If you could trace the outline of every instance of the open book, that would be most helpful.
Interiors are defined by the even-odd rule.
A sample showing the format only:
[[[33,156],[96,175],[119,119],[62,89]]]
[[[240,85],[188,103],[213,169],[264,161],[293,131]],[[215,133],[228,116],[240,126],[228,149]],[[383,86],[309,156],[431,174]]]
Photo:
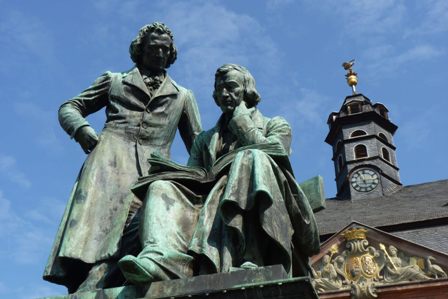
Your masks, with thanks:
[[[148,161],[151,165],[147,176],[143,176],[139,178],[135,185],[131,189],[140,199],[144,196],[150,183],[156,180],[172,180],[180,182],[192,182],[198,184],[205,184],[213,182],[229,167],[238,153],[245,150],[253,149],[257,149],[262,151],[271,157],[280,159],[282,164],[286,163],[286,167],[290,168],[289,161],[283,147],[278,143],[261,143],[240,147],[233,150],[218,158],[209,169],[195,166],[185,166],[165,158],[158,155],[152,154]]]

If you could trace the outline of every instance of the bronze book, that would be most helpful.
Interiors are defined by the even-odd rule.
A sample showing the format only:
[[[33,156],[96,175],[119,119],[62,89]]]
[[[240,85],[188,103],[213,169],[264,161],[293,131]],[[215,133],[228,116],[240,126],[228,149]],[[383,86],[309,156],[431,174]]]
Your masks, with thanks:
[[[246,150],[255,149],[260,150],[267,154],[276,160],[276,162],[290,169],[289,159],[282,146],[277,143],[261,143],[240,147],[231,151],[220,157],[216,160],[210,169],[194,166],[185,166],[155,154],[152,154],[148,161],[151,165],[148,175],[140,177],[136,183],[130,190],[140,198],[143,198],[150,183],[157,180],[169,180],[181,183],[194,184],[209,184],[215,182],[232,163],[236,155],[240,152]]]

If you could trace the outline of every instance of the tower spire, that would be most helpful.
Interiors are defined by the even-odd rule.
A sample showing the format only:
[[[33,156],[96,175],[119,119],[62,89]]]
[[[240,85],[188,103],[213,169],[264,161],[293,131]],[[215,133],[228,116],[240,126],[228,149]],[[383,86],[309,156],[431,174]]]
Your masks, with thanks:
[[[380,103],[374,103],[369,99],[355,90],[358,81],[357,73],[353,71],[354,59],[341,64],[347,72],[346,76],[347,84],[352,88],[353,94],[346,97],[339,111],[330,113],[327,122],[330,129],[325,141],[333,147],[332,159],[334,163],[338,198],[355,200],[357,199],[378,198],[392,193],[399,189],[401,185],[395,152],[396,148],[393,143],[393,135],[398,127],[389,119],[387,107]]]
[[[353,59],[351,60],[342,64],[343,68],[347,71],[347,74],[345,75],[347,82],[347,83],[352,89],[352,91],[353,95],[357,94],[356,89],[357,81],[358,83],[357,73],[352,70],[353,64],[354,66],[355,59]]]

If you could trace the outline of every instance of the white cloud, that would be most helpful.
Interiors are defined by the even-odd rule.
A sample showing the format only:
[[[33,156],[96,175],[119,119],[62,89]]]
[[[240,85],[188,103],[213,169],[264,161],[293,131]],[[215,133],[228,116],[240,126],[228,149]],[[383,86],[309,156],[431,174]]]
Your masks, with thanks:
[[[360,1],[348,1],[343,9],[347,20],[346,24],[348,32],[354,33],[359,35],[375,33],[388,33],[393,30],[397,30],[397,28],[401,27],[403,19],[406,9],[403,1],[389,0],[369,1],[371,0],[364,0]]]
[[[294,3],[294,0],[267,0],[266,3],[266,7],[269,9],[276,9],[290,4]]]
[[[300,126],[321,126],[326,119],[330,110],[331,99],[327,96],[322,94],[315,90],[304,88],[300,88],[297,98],[293,98],[284,104],[283,106],[281,115],[283,115],[292,122],[296,123]]]
[[[185,71],[190,70],[191,75],[200,77],[204,76],[203,70],[210,68],[214,70],[220,65],[226,62],[233,62],[248,65],[263,61],[270,67],[276,66],[275,59],[277,50],[273,42],[266,33],[262,25],[250,16],[231,11],[213,1],[197,1],[193,4],[181,2],[170,3],[167,9],[166,20],[173,28],[177,45],[187,50],[184,54]]]
[[[31,122],[34,124],[33,129],[34,131],[32,135],[35,142],[40,146],[46,149],[54,151],[58,151],[62,150],[62,146],[60,141],[57,136],[56,130],[60,130],[57,126],[57,122],[55,122],[55,118],[57,117],[56,112],[43,109],[42,107],[32,102],[19,102],[14,104],[14,107],[16,114],[26,120],[27,124]]]
[[[397,49],[391,45],[381,45],[367,49],[362,56],[366,64],[366,68],[370,77],[378,79],[380,77],[395,75],[397,70],[406,65],[412,63],[419,63],[433,59],[443,54],[444,52],[429,44],[420,44],[402,51]]]
[[[368,0],[346,0],[334,1],[328,0],[313,3],[309,1],[310,5],[334,17],[343,22],[344,32],[348,35],[356,38],[363,37],[364,42],[367,36],[370,37],[374,34],[393,33],[403,26],[403,20],[406,14],[406,8],[404,0],[378,0],[374,1]]]
[[[253,73],[256,66],[257,80],[261,80],[265,77],[279,75],[281,67],[279,61],[280,54],[275,44],[266,31],[263,24],[247,14],[235,12],[227,8],[218,1],[212,0],[174,1],[162,1],[150,4],[148,10],[142,10],[142,7],[148,7],[147,2],[135,0],[130,5],[125,2],[100,0],[95,6],[99,13],[104,16],[111,13],[115,14],[120,18],[125,18],[129,15],[138,15],[138,19],[150,22],[158,20],[167,24],[174,33],[174,39],[179,51],[178,59],[173,68],[169,70],[170,75],[181,84],[193,90],[198,99],[201,111],[215,111],[216,107],[211,97],[213,89],[214,73],[219,66],[225,63],[235,63],[247,66]],[[111,36],[124,35],[123,28],[108,24],[103,22],[98,25],[102,28],[98,32],[98,36],[104,35],[104,40],[111,41]],[[203,124],[214,124],[217,118],[215,114],[203,114]],[[135,28],[126,28],[129,41],[137,32]]]
[[[9,200],[4,197],[2,190],[0,190],[0,223],[3,223],[0,227],[0,237],[5,240],[4,237],[11,231],[13,231],[17,229],[22,223],[21,219],[12,211],[11,207],[11,203]]]
[[[23,213],[26,219],[40,223],[53,225],[59,221],[65,207],[65,202],[63,201],[52,198],[44,198],[39,201],[39,205],[33,209],[28,210]]]
[[[199,103],[202,111],[217,111],[211,96],[213,89],[214,73],[219,66],[225,63],[235,63],[243,65],[249,68],[259,82],[270,76],[280,75],[280,54],[276,45],[259,22],[250,16],[232,11],[215,1],[195,1],[189,2],[171,1],[164,8],[164,19],[174,32],[176,43],[179,49],[179,62],[176,66],[176,78],[182,78],[182,82],[195,91],[199,101],[205,100]],[[216,114],[203,114],[203,123],[213,125],[216,120]]]
[[[35,298],[44,298],[51,297],[57,294],[61,294],[61,293],[66,291],[62,286],[50,285],[46,286],[33,284],[22,284],[22,286],[14,290],[13,294],[17,297],[14,298],[24,299]]]
[[[0,154],[0,175],[7,178],[14,183],[18,184],[20,186],[25,188],[29,188],[31,186],[31,182],[21,170],[17,167],[16,160],[14,157],[1,153]]]
[[[6,48],[10,49],[14,49],[14,51],[9,51],[7,57],[13,59],[5,59],[1,61],[9,63],[16,60],[23,61],[23,59],[29,59],[29,56],[34,56],[47,63],[54,60],[54,41],[50,32],[38,18],[28,15],[16,10],[11,10],[3,14],[0,20],[0,44]],[[5,69],[4,65],[1,69]],[[37,61],[33,60],[34,64]]]
[[[424,45],[418,45],[400,54],[396,57],[395,61],[398,65],[403,64],[417,60],[426,60],[431,59],[438,56],[442,54],[441,50],[435,48],[434,46],[428,45],[422,44]]]
[[[431,121],[436,114],[436,108],[428,108],[428,106],[425,106],[426,109],[422,110],[419,110],[419,114],[414,115],[411,119],[402,121],[399,129],[399,133],[398,138],[403,142],[402,148],[408,150],[406,151],[427,147],[431,138],[434,136],[434,123]]]
[[[412,34],[417,34],[421,35],[443,33],[448,31],[448,2],[445,0],[429,0],[425,1],[419,1],[417,4],[417,9],[424,13],[423,18],[420,24],[414,29],[409,32]]]
[[[27,281],[22,281],[19,286],[11,287],[4,282],[0,281],[0,296],[3,298],[16,298],[21,299],[40,298],[44,298],[51,297],[57,294],[65,293],[66,289],[63,287],[55,284],[51,285],[44,285],[32,283],[27,283]],[[6,271],[3,272],[6,273]]]
[[[15,233],[20,231],[24,224],[23,220],[14,212],[11,206],[11,202],[4,197],[2,190],[0,190],[0,223],[2,224],[0,227],[0,238],[4,241],[3,245],[0,249],[0,256],[7,259],[11,257],[13,245],[12,246],[14,236],[14,232]]]
[[[365,47],[382,43],[398,44],[404,40],[419,43],[424,43],[428,38],[437,34],[442,34],[448,31],[448,1],[444,0],[411,1],[397,0],[346,0],[334,1],[330,0],[316,1],[307,0],[308,7],[318,11],[328,17],[328,22],[335,26],[340,26],[345,43]]]
[[[16,261],[17,264],[35,264],[36,262],[41,260],[41,257],[47,254],[53,240],[53,236],[50,237],[48,232],[40,228],[35,226],[30,223],[27,223],[24,229],[17,232],[18,234],[14,238],[14,249],[11,253],[12,258]]]
[[[46,111],[36,104],[31,102],[19,102],[15,104],[15,110],[18,115],[27,117],[42,123],[48,121],[48,119],[54,119],[55,113],[51,113],[50,111]]]
[[[444,51],[437,41],[429,39],[428,34],[442,33],[448,31],[448,2],[444,0],[418,1],[418,2],[387,0],[372,1],[368,0],[343,0],[341,1],[325,1],[318,4],[310,3],[311,7],[324,12],[335,26],[341,26],[344,42],[350,46],[349,51],[354,53],[367,71],[366,77],[370,77],[374,79],[396,75],[396,71],[407,65],[420,63],[431,60],[442,55]],[[361,66],[358,70],[363,71]]]
[[[144,9],[148,7],[147,2],[139,0],[129,0],[125,1],[117,0],[96,0],[93,5],[98,12],[107,16],[110,16],[111,14],[118,13],[122,17],[127,19],[131,19],[135,17],[139,13],[141,13],[143,8]]]
[[[410,122],[405,122],[400,126],[400,130],[401,138],[405,144],[407,149],[413,148],[414,149],[424,147],[430,136],[431,130],[424,122],[420,121],[415,121]]]
[[[402,153],[406,152],[411,153],[408,157],[415,157],[416,153],[424,153],[427,149],[433,156],[433,162],[439,160],[446,160],[446,156],[444,153],[445,146],[443,144],[445,141],[447,122],[446,118],[436,116],[440,115],[440,111],[446,111],[446,104],[436,101],[430,101],[426,99],[422,99],[422,105],[418,105],[414,107],[410,106],[403,110],[398,116],[397,123],[400,124],[398,131],[395,138]],[[440,155],[437,154],[439,151]]]
[[[3,223],[0,227],[0,238],[5,241],[4,246],[0,250],[0,258],[8,261],[12,261],[17,264],[34,264],[41,261],[45,257],[53,239],[53,235],[47,231],[48,224],[53,224],[59,222],[63,208],[64,203],[51,199],[43,199],[27,206],[27,210],[19,212],[11,205],[11,201],[4,197],[3,193],[0,189],[0,223]]]

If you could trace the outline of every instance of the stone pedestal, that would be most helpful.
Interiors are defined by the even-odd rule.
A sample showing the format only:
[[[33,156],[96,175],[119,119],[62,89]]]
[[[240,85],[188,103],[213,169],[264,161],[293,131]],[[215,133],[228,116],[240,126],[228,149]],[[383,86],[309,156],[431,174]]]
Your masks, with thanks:
[[[233,272],[198,276],[186,279],[182,279],[167,281],[155,282],[145,287],[140,287],[128,286],[69,295],[65,296],[48,297],[47,299],[126,299],[134,298],[149,299],[172,298],[197,298],[220,299],[258,298],[299,299],[319,299],[312,285],[309,277],[304,277],[288,278],[282,266],[276,265],[248,270],[241,270]]]

